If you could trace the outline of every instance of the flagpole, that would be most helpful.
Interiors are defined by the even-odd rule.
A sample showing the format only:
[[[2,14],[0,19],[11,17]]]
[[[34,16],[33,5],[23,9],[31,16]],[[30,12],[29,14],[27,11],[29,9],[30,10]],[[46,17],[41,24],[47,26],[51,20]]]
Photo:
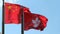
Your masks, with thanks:
[[[24,12],[22,7],[22,17],[21,15],[22,19],[21,28],[21,34],[24,34]]]
[[[4,34],[4,0],[1,1],[3,2],[2,9],[2,34]]]

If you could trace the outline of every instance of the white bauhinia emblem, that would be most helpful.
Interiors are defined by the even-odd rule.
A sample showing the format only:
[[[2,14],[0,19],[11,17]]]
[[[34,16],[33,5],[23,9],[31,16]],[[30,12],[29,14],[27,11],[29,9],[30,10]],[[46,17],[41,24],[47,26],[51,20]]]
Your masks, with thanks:
[[[34,20],[32,20],[32,23],[35,25],[32,27],[36,27],[34,28],[38,27],[39,23],[40,25],[40,19],[39,21],[38,17]]]

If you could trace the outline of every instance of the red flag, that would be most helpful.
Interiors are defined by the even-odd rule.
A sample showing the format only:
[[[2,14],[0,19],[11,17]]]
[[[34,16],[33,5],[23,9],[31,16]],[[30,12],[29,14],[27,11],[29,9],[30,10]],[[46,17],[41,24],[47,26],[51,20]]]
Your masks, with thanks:
[[[22,10],[25,12],[30,13],[29,8],[25,7],[21,5],[9,3],[5,3],[4,6],[4,20],[5,24],[9,24],[12,23],[16,24],[21,23],[21,16]]]
[[[44,16],[36,14],[26,13],[24,13],[24,30],[34,29],[38,30],[42,30],[41,31],[46,27],[48,19]]]

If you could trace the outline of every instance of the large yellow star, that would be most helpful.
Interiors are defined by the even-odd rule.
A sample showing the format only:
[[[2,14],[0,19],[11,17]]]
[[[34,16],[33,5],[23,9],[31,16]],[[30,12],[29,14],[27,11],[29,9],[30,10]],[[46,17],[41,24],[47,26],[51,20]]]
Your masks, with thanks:
[[[11,9],[11,6],[8,6],[8,9]]]

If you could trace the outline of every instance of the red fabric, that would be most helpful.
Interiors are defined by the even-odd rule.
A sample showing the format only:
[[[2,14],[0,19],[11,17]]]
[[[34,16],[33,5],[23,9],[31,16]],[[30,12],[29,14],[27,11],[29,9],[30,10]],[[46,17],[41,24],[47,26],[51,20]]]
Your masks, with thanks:
[[[42,30],[41,31],[46,27],[48,19],[44,16],[36,14],[30,14],[32,13],[28,14],[30,13],[24,13],[24,30],[34,29],[38,30]],[[35,24],[31,21],[33,20],[35,20],[36,22],[37,23]],[[36,28],[36,26],[34,28],[34,25],[38,25],[37,24],[39,24]],[[39,19],[36,21],[36,20],[37,17]],[[41,22],[38,23],[37,21],[39,21]]]
[[[16,24],[21,23],[21,17],[22,11],[29,13],[30,13],[29,8],[16,4],[9,3],[5,3],[4,6],[4,20],[5,24],[10,24],[11,23]]]

